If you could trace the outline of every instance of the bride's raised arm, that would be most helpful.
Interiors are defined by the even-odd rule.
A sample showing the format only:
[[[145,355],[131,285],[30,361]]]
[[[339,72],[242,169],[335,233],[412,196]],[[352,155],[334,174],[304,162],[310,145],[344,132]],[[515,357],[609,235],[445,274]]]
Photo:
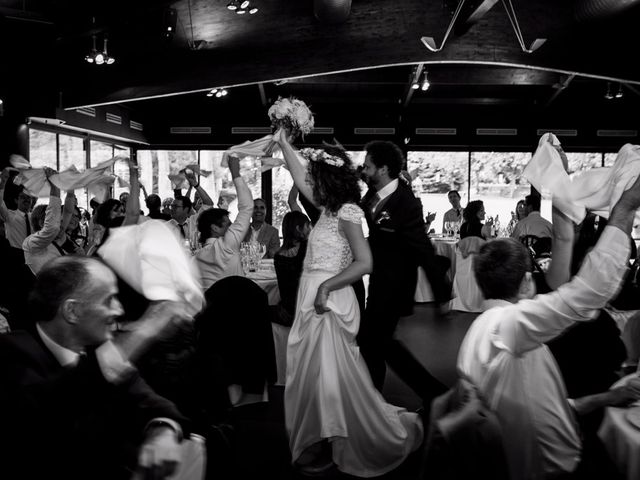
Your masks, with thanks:
[[[280,129],[274,134],[273,139],[280,147],[283,153],[284,159],[293,179],[295,185],[301,194],[305,196],[308,200],[312,202],[315,207],[319,208],[313,197],[313,192],[311,186],[306,182],[307,172],[307,167],[302,162],[297,151],[291,144],[286,136],[284,130]]]

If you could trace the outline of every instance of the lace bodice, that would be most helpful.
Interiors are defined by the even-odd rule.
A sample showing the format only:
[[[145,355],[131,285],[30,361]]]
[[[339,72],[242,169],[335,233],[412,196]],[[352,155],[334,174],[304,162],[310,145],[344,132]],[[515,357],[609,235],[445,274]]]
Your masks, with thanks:
[[[354,261],[348,240],[339,233],[339,219],[360,225],[365,214],[356,204],[344,204],[336,215],[323,211],[319,219],[310,234],[308,242],[307,252],[304,262],[304,271],[314,271],[318,270],[339,273]]]

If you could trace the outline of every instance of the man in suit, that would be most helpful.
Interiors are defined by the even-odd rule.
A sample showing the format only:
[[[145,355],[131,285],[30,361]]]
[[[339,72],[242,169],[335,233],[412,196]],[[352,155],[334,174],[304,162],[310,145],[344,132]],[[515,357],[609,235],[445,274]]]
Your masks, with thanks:
[[[94,258],[65,256],[52,261],[40,271],[30,298],[30,305],[36,326],[33,333],[18,331],[0,337],[0,409],[4,414],[2,440],[0,444],[0,476],[7,479],[11,473],[20,478],[112,479],[129,478],[133,469],[147,467],[161,478],[172,474],[180,462],[180,445],[186,421],[171,402],[153,392],[141,378],[133,364],[154,340],[166,336],[175,325],[188,320],[175,302],[159,302],[149,308],[129,333],[114,338],[112,333],[116,320],[123,312],[119,301],[116,277],[109,268]]]
[[[362,202],[369,229],[368,241],[373,255],[373,270],[370,276],[367,304],[358,337],[358,343],[371,374],[374,385],[379,390],[383,388],[387,362],[402,380],[422,398],[426,405],[436,396],[446,390],[400,342],[394,339],[394,332],[400,317],[411,314],[413,310],[418,266],[423,266],[438,302],[449,300],[443,270],[437,261],[433,248],[425,232],[421,203],[414,195],[410,187],[398,178],[404,162],[403,153],[394,143],[382,141],[374,141],[365,146],[366,156],[362,172],[363,178],[370,187]]]
[[[245,237],[244,242],[255,241],[266,246],[266,253],[264,258],[272,258],[280,247],[280,242],[278,230],[265,222],[266,210],[266,202],[262,199],[258,198],[254,200],[254,206],[250,228]]]

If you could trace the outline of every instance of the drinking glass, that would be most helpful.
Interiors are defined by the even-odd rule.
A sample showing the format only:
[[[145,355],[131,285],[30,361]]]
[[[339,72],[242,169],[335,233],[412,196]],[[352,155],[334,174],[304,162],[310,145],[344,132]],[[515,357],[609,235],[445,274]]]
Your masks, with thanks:
[[[444,225],[445,231],[445,236],[450,236],[451,230],[451,222],[449,221],[445,221]]]

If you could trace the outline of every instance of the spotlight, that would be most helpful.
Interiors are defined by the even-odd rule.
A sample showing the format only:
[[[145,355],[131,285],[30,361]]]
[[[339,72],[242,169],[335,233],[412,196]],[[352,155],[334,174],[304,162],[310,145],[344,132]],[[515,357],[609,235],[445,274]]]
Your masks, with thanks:
[[[108,55],[107,46],[108,39],[105,37],[103,40],[103,48],[102,52],[97,51],[96,46],[96,36],[92,34],[93,46],[91,53],[84,57],[86,62],[92,64],[101,65],[105,64],[110,65],[115,63],[115,58]]]
[[[611,82],[607,82],[607,90],[604,96],[605,99],[610,100],[614,98],[613,94],[611,92]]]
[[[98,65],[105,63],[104,55],[102,53],[98,53],[95,57],[95,63]]]
[[[411,88],[415,90],[416,90],[420,88],[420,84],[416,82],[414,82],[413,84],[412,82]]]
[[[618,99],[623,97],[622,85],[619,83],[618,87],[618,91],[616,92],[615,97],[616,98]]]
[[[232,0],[228,5],[227,3],[227,9],[234,11],[238,9],[238,6],[236,0]]]
[[[422,91],[427,91],[430,87],[430,83],[428,80],[427,76],[427,72],[425,69],[424,74],[423,81],[420,88],[421,88]]]
[[[240,4],[240,8],[242,9],[246,9],[250,4],[250,2],[249,0],[245,0]]]
[[[259,9],[257,7],[253,7],[249,10],[249,14],[253,14],[252,15],[258,12]]]
[[[241,15],[245,14],[247,11],[244,9],[238,9],[236,12],[236,14]]]

